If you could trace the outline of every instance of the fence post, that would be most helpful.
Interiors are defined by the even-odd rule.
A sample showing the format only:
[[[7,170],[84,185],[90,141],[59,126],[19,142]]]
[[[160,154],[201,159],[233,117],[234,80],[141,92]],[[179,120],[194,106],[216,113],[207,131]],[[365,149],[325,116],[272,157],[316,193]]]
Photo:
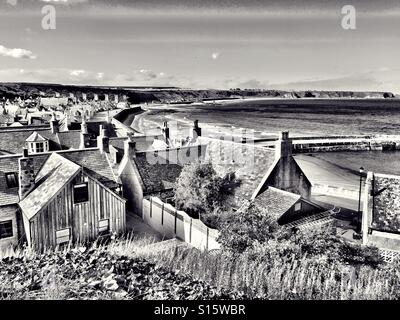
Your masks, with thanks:
[[[175,208],[175,215],[174,228],[174,232],[176,236],[177,233],[177,211]]]
[[[194,219],[190,218],[190,222],[189,237],[189,243],[193,242],[192,241],[192,220]]]
[[[152,201],[152,197],[150,197],[150,218],[152,218],[152,208],[153,204]]]
[[[163,225],[164,219],[164,203],[162,203],[162,207],[161,210],[162,208],[161,215],[161,225]]]
[[[206,249],[208,252],[209,240],[209,229],[207,226],[206,239]]]

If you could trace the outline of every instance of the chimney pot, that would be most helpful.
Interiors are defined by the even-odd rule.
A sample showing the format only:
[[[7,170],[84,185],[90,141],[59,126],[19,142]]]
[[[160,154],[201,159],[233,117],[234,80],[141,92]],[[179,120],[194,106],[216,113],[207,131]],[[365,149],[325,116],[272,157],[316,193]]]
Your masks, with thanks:
[[[136,142],[132,141],[130,138],[124,142],[124,156],[127,156],[129,160],[130,159],[134,157],[136,157]]]
[[[287,131],[282,131],[280,135],[280,139],[283,140],[288,140],[289,138],[289,132]]]
[[[276,141],[275,148],[275,154],[276,158],[284,158],[288,157],[292,155],[293,145],[292,141],[289,137],[289,132],[287,131],[282,131],[280,135],[279,140]]]
[[[50,123],[51,131],[54,135],[55,134],[59,132],[59,123],[56,119],[56,116],[54,112],[52,115],[52,117]]]
[[[195,120],[193,126],[194,127],[190,129],[190,133],[189,137],[193,140],[195,140],[202,135],[202,130],[199,126],[198,124],[198,120]]]

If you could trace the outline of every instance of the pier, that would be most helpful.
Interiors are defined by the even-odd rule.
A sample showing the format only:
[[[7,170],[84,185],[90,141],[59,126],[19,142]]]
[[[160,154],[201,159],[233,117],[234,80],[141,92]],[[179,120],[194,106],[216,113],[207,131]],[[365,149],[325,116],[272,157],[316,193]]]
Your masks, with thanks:
[[[363,136],[330,136],[308,137],[292,137],[293,143],[293,152],[296,153],[332,152],[343,151],[389,151],[400,150],[400,135],[367,135]],[[276,140],[277,139],[268,137],[270,138],[261,138],[252,140],[256,145],[268,147],[273,147]]]

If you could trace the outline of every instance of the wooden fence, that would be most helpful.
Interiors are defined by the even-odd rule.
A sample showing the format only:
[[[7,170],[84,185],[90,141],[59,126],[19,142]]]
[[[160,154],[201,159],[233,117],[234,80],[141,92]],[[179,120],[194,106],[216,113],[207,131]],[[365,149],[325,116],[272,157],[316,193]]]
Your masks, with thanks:
[[[177,238],[201,250],[208,250],[219,249],[220,245],[216,240],[219,234],[218,230],[214,229],[208,227],[198,219],[193,219],[183,211],[179,211],[169,204],[165,203],[155,196],[149,199],[143,199],[143,220],[155,230],[168,239]]]

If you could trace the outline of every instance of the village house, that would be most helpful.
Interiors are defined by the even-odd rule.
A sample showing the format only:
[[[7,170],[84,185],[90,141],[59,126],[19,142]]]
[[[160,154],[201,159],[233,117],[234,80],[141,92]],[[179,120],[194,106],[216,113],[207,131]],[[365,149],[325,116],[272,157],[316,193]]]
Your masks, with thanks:
[[[173,191],[175,186],[175,183],[180,174],[185,163],[198,160],[202,158],[204,154],[204,148],[201,146],[190,146],[179,148],[174,148],[157,150],[139,151],[136,147],[136,143],[130,139],[125,141],[124,155],[119,166],[118,174],[124,186],[124,195],[128,200],[127,205],[130,211],[142,217],[142,202],[145,197],[156,196],[165,201],[170,201],[174,195]]]
[[[59,121],[53,116],[50,122],[50,126],[33,126],[10,128],[12,127],[0,128],[0,155],[20,153],[23,148],[27,147],[30,153],[35,153],[84,148],[91,147],[95,147],[97,143],[97,137],[96,132],[100,131],[98,126],[95,131],[93,124],[90,128],[94,131],[89,131],[89,126],[85,120],[80,124],[80,130],[75,130],[61,131]]]
[[[54,247],[71,242],[90,241],[108,233],[123,233],[126,229],[126,219],[125,200],[122,196],[122,185],[114,173],[105,153],[100,148],[87,148],[87,149],[37,153],[31,153],[25,148],[23,154],[0,156],[0,247],[4,249],[24,242],[38,250]]]
[[[128,200],[127,208],[141,217],[142,211],[142,202],[144,198],[157,197],[164,201],[169,202],[173,197],[175,184],[184,164],[192,161],[211,162],[220,176],[227,176],[240,182],[235,186],[233,206],[238,208],[244,200],[254,200],[268,208],[276,205],[276,209],[280,209],[280,217],[287,213],[287,218],[279,220],[285,222],[324,211],[322,207],[310,201],[311,183],[292,156],[292,142],[287,133],[282,133],[280,138],[277,142],[275,151],[263,147],[259,147],[246,143],[239,143],[231,140],[203,137],[196,120],[186,140],[188,142],[181,147],[176,147],[172,144],[168,125],[164,124],[161,137],[155,137],[151,147],[158,145],[159,149],[147,150],[137,150],[138,143],[133,141],[136,136],[131,136],[129,140],[125,140],[124,154],[119,165],[118,173],[124,185],[125,196]],[[158,140],[164,143],[153,143]],[[280,200],[285,202],[282,207]]]
[[[261,212],[265,212],[270,216],[275,217],[279,225],[285,225],[294,221],[326,211],[324,208],[306,199],[300,195],[269,186],[269,187],[254,199],[254,204]]]

